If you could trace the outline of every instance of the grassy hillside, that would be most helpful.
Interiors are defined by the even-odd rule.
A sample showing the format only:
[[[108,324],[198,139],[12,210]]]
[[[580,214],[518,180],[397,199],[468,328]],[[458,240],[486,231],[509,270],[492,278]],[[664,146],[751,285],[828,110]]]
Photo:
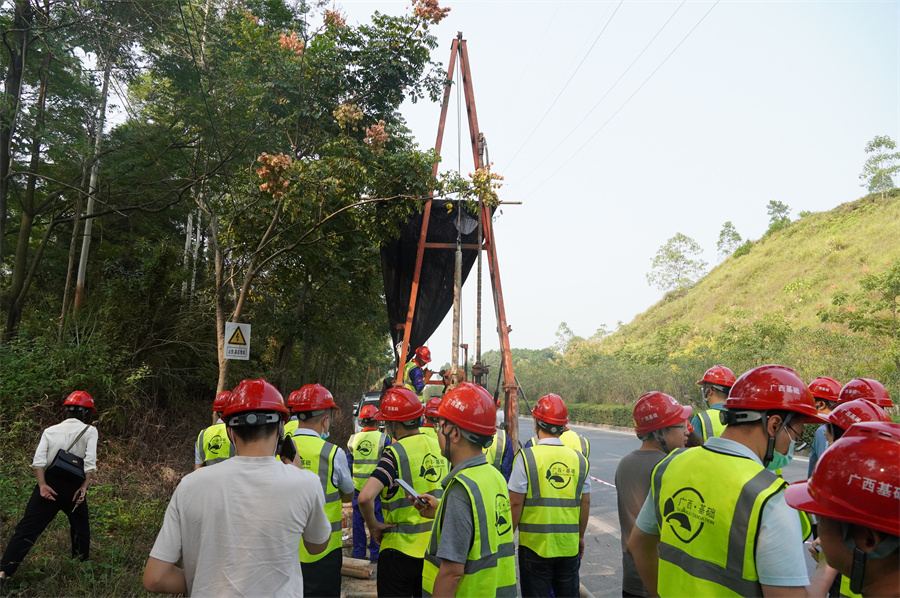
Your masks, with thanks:
[[[859,281],[863,274],[883,270],[892,261],[900,257],[900,192],[896,191],[883,200],[875,194],[844,204],[830,211],[811,214],[758,241],[746,255],[728,258],[686,292],[673,292],[618,331],[608,342],[640,343],[649,341],[659,329],[677,323],[714,332],[728,323],[774,312],[781,313],[796,326],[821,326],[817,311],[821,306],[828,305],[835,291],[854,292],[859,290]]]
[[[775,362],[795,368],[805,381],[824,374],[845,382],[856,376],[881,380],[896,399],[900,399],[900,304],[900,189],[883,198],[871,195],[826,212],[808,215],[750,244],[743,255],[729,257],[690,289],[669,293],[658,303],[606,338],[571,339],[563,354],[522,360],[515,366],[518,377],[532,398],[554,391],[573,403],[612,403],[630,405],[644,392],[659,390],[698,407],[702,406],[695,382],[707,368],[716,363],[727,365],[738,374],[758,365]],[[888,280],[885,297],[872,284]]]

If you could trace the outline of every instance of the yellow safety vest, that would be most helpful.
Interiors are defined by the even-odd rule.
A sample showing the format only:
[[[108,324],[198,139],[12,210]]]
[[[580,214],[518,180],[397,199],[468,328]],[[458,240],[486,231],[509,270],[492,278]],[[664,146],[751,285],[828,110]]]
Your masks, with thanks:
[[[437,436],[436,431],[434,427],[429,425],[424,425],[419,428],[419,431],[430,438],[431,438],[437,442]]]
[[[763,596],[755,562],[756,541],[763,509],[767,501],[786,487],[787,483],[752,459],[720,453],[704,447],[689,449],[676,449],[655,467],[651,480],[651,487],[660,535],[659,551],[658,592],[661,597],[684,597]]]
[[[319,477],[325,496],[325,514],[331,524],[331,534],[326,550],[316,555],[310,555],[301,541],[299,548],[300,561],[306,563],[315,562],[326,556],[334,550],[341,548],[342,542],[341,534],[342,528],[342,503],[339,490],[334,484],[332,479],[333,475],[334,461],[338,447],[315,436],[294,433],[294,438],[298,454],[302,461],[302,466]],[[290,496],[285,499],[290,501]]]
[[[230,442],[227,435],[225,423],[218,423],[206,428],[199,433],[196,444],[198,452],[202,459],[202,466],[208,466],[218,463],[236,455],[235,449]]]
[[[437,442],[422,434],[417,434],[396,440],[384,450],[391,452],[396,460],[399,477],[411,485],[420,494],[427,493],[439,499],[443,492],[439,481],[447,474],[446,461],[441,455]],[[431,531],[433,520],[422,517],[403,489],[399,488],[391,498],[386,497],[388,487],[382,491],[382,511],[385,523],[397,524],[395,528],[385,529],[381,549],[392,548],[414,558],[423,558]]]
[[[589,459],[590,455],[590,444],[586,438],[570,430],[566,430],[559,437],[565,447],[566,446],[582,454],[585,458]],[[536,446],[540,440],[537,436],[530,439],[531,446]]]
[[[444,493],[454,484],[460,484],[469,495],[474,526],[474,538],[455,596],[466,597],[509,597],[517,595],[517,583],[515,567],[515,550],[513,542],[512,518],[506,481],[498,471],[484,462],[458,471],[451,479]],[[433,595],[435,579],[439,570],[441,561],[437,556],[443,518],[444,504],[442,500],[436,514],[435,522],[423,565],[423,596],[428,597]]]
[[[527,546],[542,558],[569,557],[577,555],[579,550],[579,527],[582,490],[588,471],[587,459],[580,453],[565,446],[540,444],[521,450],[517,458],[523,458],[528,482],[528,486],[518,530],[520,546]]]
[[[297,429],[299,425],[299,420],[290,420],[285,424],[284,429],[284,437],[292,436]]]
[[[698,415],[700,422],[700,434],[704,442],[711,437],[720,437],[727,426],[721,422],[720,418],[721,410],[709,409],[699,413]]]
[[[355,434],[349,439],[348,444],[353,460],[353,467],[352,471],[354,486],[357,491],[361,491],[369,478],[376,468],[377,464],[381,457],[385,445],[386,435],[378,430],[364,430]]]
[[[404,387],[410,390],[418,396],[420,400],[424,403],[423,393],[416,390],[415,386],[412,384],[411,375],[411,370],[420,366],[410,359],[405,366],[404,371],[403,383]],[[424,393],[424,386],[423,391]]]
[[[567,429],[559,437],[564,445],[579,452],[588,460],[590,456],[590,445],[586,438],[572,431]]]
[[[494,442],[492,442],[490,446],[483,450],[486,457],[487,462],[495,467],[499,471],[501,471],[502,461],[506,451],[508,436],[504,431],[498,430],[494,437]]]

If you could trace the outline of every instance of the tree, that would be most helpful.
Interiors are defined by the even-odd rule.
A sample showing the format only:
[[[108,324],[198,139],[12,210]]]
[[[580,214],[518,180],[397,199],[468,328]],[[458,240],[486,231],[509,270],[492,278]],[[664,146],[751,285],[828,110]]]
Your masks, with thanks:
[[[870,193],[880,192],[882,200],[884,197],[884,193],[894,188],[893,175],[900,171],[900,152],[895,152],[896,144],[889,136],[877,136],[867,143],[865,150],[869,156],[864,164],[863,171],[858,177],[865,182],[861,185],[866,187]]]
[[[896,367],[900,370],[900,259],[896,259],[885,271],[879,274],[867,273],[860,279],[860,291],[854,294],[838,291],[833,294],[830,308],[820,308],[818,315],[823,322],[833,321],[846,324],[851,331],[865,334],[877,340],[883,347],[883,356],[893,362]]]
[[[780,201],[772,200],[767,205],[767,212],[770,218],[770,225],[765,234],[770,234],[787,226],[791,221],[789,216],[791,208]]]
[[[649,284],[665,291],[687,288],[691,286],[704,274],[707,263],[698,257],[703,252],[702,248],[695,240],[681,233],[678,233],[660,247],[652,262],[652,269],[646,276]]]
[[[741,237],[736,230],[731,221],[726,221],[723,225],[717,244],[718,253],[721,261],[733,254],[742,241]]]

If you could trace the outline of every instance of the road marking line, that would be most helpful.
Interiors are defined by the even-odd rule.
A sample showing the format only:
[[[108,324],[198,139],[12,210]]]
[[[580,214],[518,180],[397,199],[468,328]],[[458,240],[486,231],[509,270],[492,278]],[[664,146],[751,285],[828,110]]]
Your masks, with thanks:
[[[619,527],[608,524],[595,516],[589,516],[588,527],[592,529],[595,533],[612,535],[617,539],[621,540],[621,535]]]

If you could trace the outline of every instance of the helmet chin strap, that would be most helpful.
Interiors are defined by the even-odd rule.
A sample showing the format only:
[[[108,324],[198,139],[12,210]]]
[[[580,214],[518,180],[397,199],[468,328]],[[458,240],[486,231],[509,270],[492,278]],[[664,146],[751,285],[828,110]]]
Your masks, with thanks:
[[[651,433],[654,438],[661,446],[664,451],[667,455],[670,451],[664,438],[662,434],[660,434],[658,430],[651,431]]]

